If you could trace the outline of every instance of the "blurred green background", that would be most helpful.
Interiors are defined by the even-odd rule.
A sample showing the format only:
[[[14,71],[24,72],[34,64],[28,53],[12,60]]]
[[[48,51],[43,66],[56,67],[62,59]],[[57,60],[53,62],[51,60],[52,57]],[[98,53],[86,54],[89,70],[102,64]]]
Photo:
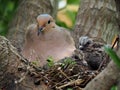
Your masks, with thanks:
[[[75,22],[75,17],[77,13],[78,8],[80,0],[66,0],[67,2],[65,3],[67,3],[64,8],[63,8],[58,11],[56,23],[60,26],[68,28],[72,28]],[[14,16],[15,10],[16,12],[17,7],[19,4],[19,0],[0,0],[0,35],[4,35],[5,36],[7,34],[8,30],[8,25],[10,21]],[[59,0],[59,2],[63,1],[65,0]]]
[[[8,29],[8,25],[9,21],[13,18],[14,13],[18,5],[19,1],[20,0],[0,0],[0,35],[6,35]]]
[[[67,1],[67,5],[62,9],[61,9],[58,11],[56,23],[60,26],[65,27],[71,29],[72,29],[73,25],[74,27],[75,21],[75,20],[79,6],[80,2],[80,0],[58,0],[61,1]]]

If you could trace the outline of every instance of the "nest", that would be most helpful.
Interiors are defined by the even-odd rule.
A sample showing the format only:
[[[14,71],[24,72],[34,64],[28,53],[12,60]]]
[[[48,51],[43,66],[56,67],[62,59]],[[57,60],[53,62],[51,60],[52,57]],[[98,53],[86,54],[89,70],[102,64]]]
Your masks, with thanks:
[[[45,85],[53,90],[65,90],[69,89],[74,90],[80,90],[86,86],[89,81],[90,81],[100,73],[106,66],[108,62],[109,62],[108,57],[105,53],[102,47],[103,47],[104,44],[103,43],[99,43],[95,42],[95,43],[90,44],[86,46],[84,46],[86,47],[81,49],[83,50],[78,50],[74,51],[76,52],[72,57],[66,58],[62,60],[59,62],[55,63],[48,68],[40,68],[38,72],[33,71],[35,70],[30,70],[29,73],[30,76],[33,77],[34,77],[34,84],[36,85],[40,85],[42,81]],[[47,63],[50,64],[50,62]]]

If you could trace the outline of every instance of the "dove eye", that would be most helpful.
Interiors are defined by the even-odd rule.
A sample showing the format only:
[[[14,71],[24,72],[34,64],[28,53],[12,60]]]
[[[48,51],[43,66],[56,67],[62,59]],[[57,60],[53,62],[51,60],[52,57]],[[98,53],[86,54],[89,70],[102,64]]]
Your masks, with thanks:
[[[50,22],[52,21],[48,20],[48,24],[50,24]]]

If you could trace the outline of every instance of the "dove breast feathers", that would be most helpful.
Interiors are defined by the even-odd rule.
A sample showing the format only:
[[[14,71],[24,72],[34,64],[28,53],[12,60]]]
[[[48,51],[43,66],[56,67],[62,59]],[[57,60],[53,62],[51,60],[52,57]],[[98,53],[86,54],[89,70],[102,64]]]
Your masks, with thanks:
[[[75,46],[72,36],[71,36],[69,31],[63,28],[56,25],[55,26],[54,28],[50,28],[50,29],[46,31],[44,30],[46,32],[41,32],[39,36],[37,34],[38,28],[36,24],[30,24],[32,25],[28,26],[26,33],[25,43],[23,49],[22,53],[24,57],[30,60],[31,61],[37,60],[39,61],[41,66],[45,64],[46,64],[46,59],[50,56],[52,56],[55,61],[55,62],[66,57],[67,57],[71,56],[74,52],[75,48]]]

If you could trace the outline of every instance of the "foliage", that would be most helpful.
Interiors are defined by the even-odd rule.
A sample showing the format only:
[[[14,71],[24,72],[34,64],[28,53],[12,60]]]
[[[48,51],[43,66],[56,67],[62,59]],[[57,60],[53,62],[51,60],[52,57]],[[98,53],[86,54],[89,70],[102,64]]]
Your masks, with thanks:
[[[49,67],[55,66],[54,65],[54,60],[52,56],[49,56],[47,59],[47,63]]]
[[[74,90],[72,88],[68,88],[67,90]]]
[[[64,61],[65,64],[73,64],[73,65],[77,63],[70,58],[66,58]]]
[[[111,48],[107,45],[105,46],[104,47],[104,48],[106,52],[112,59],[120,68],[120,59],[117,55],[115,51],[111,50],[113,49]]]
[[[67,0],[68,5],[69,4],[73,4],[78,5],[80,2],[80,0]]]
[[[77,12],[68,10],[66,10],[66,15],[70,18],[72,22],[72,27],[75,23],[75,18],[77,14]]]
[[[58,26],[69,28],[66,24],[67,23],[60,21],[58,18],[56,21],[57,25],[60,25]]]
[[[115,85],[113,86],[112,86],[111,90],[118,90],[117,86]]]
[[[8,29],[8,25],[10,21],[14,15],[14,13],[16,9],[16,8],[18,5],[19,0],[0,0],[0,34],[2,35],[6,35]]]
[[[62,15],[61,18],[57,18],[56,23],[57,23],[57,25],[61,26],[66,28],[72,29],[75,23],[75,18],[77,14],[77,10],[76,9],[78,9],[78,6],[79,6],[80,0],[67,0],[67,4],[66,7],[59,11],[57,12],[61,12],[64,16],[66,16],[67,19],[64,20],[61,20],[62,17]],[[68,25],[67,21],[73,24],[72,25]],[[69,19],[67,20],[67,19]],[[71,8],[72,8],[72,9]],[[62,11],[62,12],[61,11]],[[66,21],[65,20],[66,20]]]
[[[107,45],[105,46],[104,47],[104,48],[106,52],[116,64],[116,65],[120,67],[120,59],[117,55],[115,51],[110,47]],[[113,86],[112,86],[111,90],[118,90],[117,86],[115,85]]]
[[[72,23],[72,27],[68,26],[67,25],[66,23],[61,21],[58,19],[56,21],[57,25],[59,25],[59,26],[71,29],[75,23],[75,18],[77,14],[77,12],[75,11],[66,10],[65,15],[69,18]]]
[[[65,60],[64,58],[64,62],[60,65],[63,67],[66,65],[75,65],[77,63],[70,58],[66,58]]]

